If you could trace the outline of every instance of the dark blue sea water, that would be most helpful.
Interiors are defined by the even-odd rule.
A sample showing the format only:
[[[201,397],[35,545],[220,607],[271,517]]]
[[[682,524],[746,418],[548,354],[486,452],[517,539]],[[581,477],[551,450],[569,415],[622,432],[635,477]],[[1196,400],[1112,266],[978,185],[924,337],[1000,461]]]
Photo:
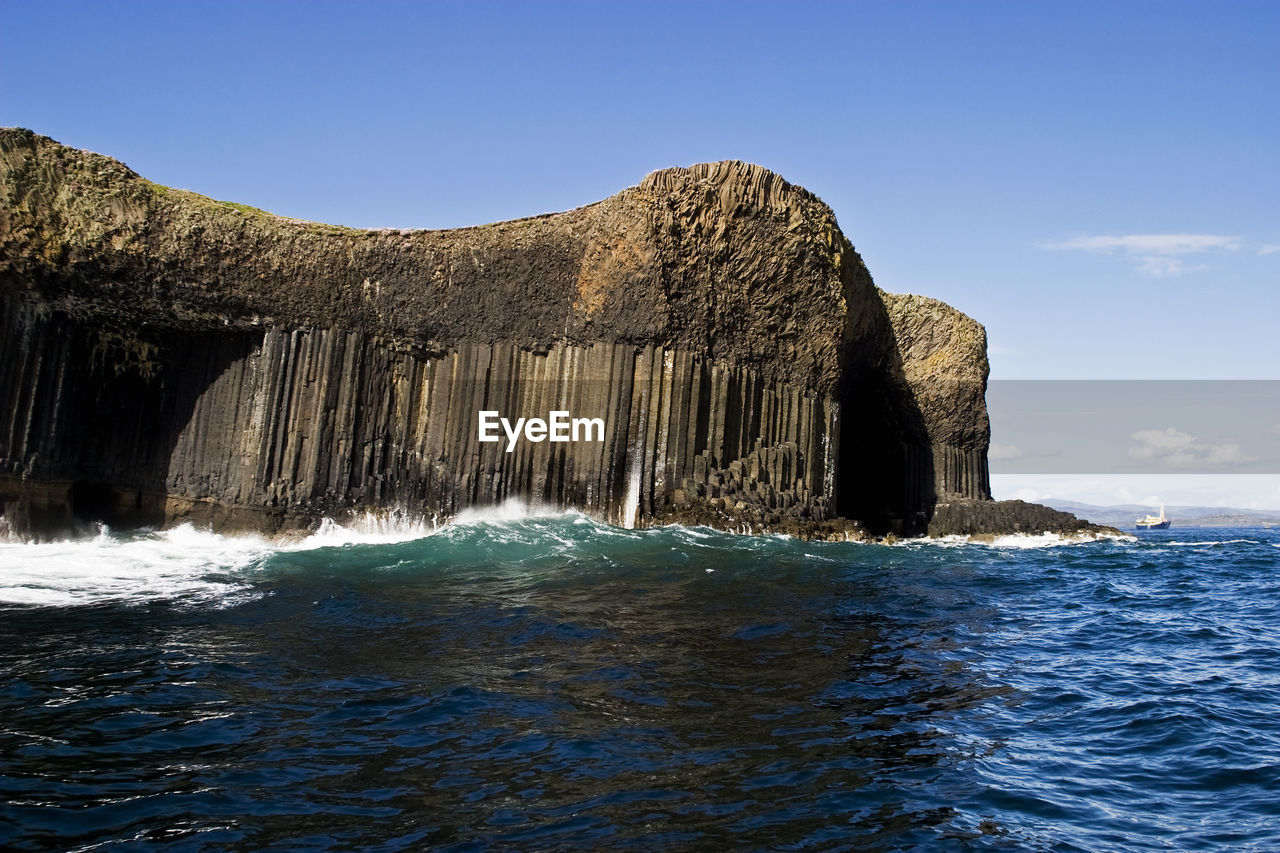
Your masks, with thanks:
[[[571,515],[469,521],[424,538],[333,530],[290,547],[181,530],[57,545],[0,545],[0,848],[23,850],[725,850],[1263,850],[1280,848],[1280,537],[1275,530],[1170,529],[1127,540],[1053,546],[1048,538],[976,544],[828,545],[676,528],[627,532]]]

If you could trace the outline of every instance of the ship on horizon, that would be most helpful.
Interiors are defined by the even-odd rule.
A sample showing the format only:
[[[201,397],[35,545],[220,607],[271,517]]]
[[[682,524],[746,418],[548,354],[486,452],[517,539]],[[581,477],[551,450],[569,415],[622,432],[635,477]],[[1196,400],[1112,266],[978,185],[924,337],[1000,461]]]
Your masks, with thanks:
[[[1160,508],[1160,513],[1158,517],[1150,514],[1142,518],[1135,520],[1136,528],[1140,530],[1168,529],[1172,521],[1165,516],[1165,506],[1162,504]]]

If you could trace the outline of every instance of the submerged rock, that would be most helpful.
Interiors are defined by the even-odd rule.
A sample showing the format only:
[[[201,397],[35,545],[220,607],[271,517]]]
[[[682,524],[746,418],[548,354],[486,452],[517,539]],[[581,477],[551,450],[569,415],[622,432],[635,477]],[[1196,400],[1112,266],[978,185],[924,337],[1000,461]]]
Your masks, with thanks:
[[[763,168],[734,161],[663,170],[606,200],[567,212],[450,231],[359,230],[300,221],[154,184],[107,157],[66,147],[24,129],[0,130],[0,512],[9,531],[25,536],[59,534],[86,520],[131,525],[181,522],[281,531],[347,512],[386,509],[441,515],[514,497],[581,510],[627,526],[677,520],[835,538],[927,531],[938,500],[988,501],[985,335],[980,325],[938,301],[883,294],[821,200]],[[603,424],[592,440],[558,441],[528,430],[517,440],[481,441],[479,413],[546,421],[554,412]]]

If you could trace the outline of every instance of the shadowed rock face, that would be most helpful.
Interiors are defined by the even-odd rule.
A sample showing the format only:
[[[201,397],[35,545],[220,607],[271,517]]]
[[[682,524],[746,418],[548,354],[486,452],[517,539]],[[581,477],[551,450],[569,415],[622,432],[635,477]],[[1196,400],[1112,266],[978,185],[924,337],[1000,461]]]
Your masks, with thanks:
[[[110,158],[68,148],[25,130],[3,130],[0,141],[0,524],[24,536],[63,532],[80,520],[161,524],[190,519],[220,526],[274,530],[311,525],[322,516],[373,508],[442,514],[511,497],[569,506],[630,526],[675,518],[820,535],[925,531],[938,497],[988,499],[985,335],[975,322],[934,300],[882,294],[821,200],[762,168],[733,161],[660,171],[609,199],[565,213],[448,231],[357,230],[298,221],[152,184]],[[479,442],[478,413],[490,409],[513,421],[559,410],[604,423],[601,441]]]

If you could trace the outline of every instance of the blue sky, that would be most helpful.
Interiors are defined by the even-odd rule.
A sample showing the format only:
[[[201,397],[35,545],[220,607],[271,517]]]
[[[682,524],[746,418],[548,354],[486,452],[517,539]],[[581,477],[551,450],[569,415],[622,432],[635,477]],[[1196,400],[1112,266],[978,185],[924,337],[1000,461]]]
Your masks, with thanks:
[[[878,3],[445,2],[69,2],[6,0],[0,6],[0,124],[28,126],[69,144],[114,155],[151,179],[293,216],[357,226],[450,227],[563,209],[600,199],[665,166],[732,157],[762,163],[829,202],[882,288],[941,297],[987,324],[996,378],[1277,378],[1280,295],[1280,72],[1280,4],[1269,2],[889,2]]]

